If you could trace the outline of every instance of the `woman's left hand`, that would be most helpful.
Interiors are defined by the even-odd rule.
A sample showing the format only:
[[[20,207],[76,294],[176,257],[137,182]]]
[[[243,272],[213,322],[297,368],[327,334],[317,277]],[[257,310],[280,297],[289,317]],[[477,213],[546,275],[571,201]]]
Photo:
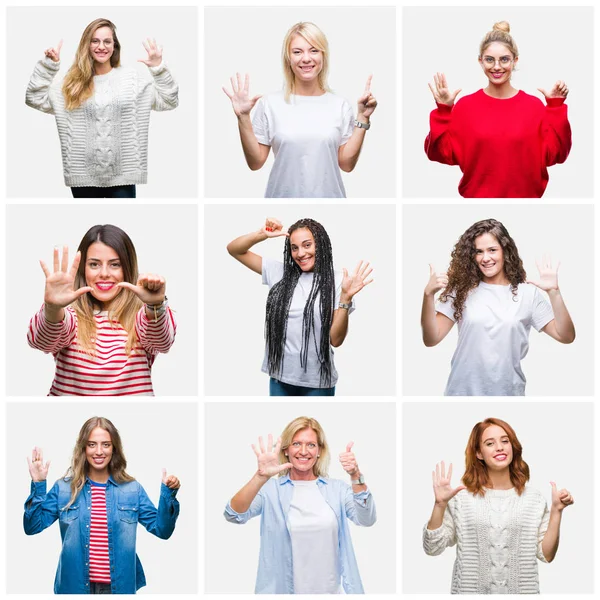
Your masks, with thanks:
[[[343,277],[340,301],[347,303],[353,298],[353,296],[373,281],[373,278],[367,279],[373,269],[369,267],[370,263],[368,261],[363,265],[362,259],[357,266],[353,274],[349,275],[347,270],[343,268]]]
[[[352,441],[347,444],[346,451],[339,454],[339,459],[343,469],[351,476],[355,475],[359,472],[359,468],[356,461],[355,454],[351,451],[354,443]]]
[[[143,45],[148,55],[147,59],[138,59],[138,61],[143,63],[149,67],[156,67],[160,65],[162,61],[162,54],[163,50],[162,46],[158,46],[155,39],[147,38],[146,42],[142,42]]]
[[[164,467],[162,470],[162,483],[166,485],[170,489],[179,489],[181,484],[179,480],[176,476],[172,475],[167,475],[167,471]]]
[[[119,282],[116,287],[126,288],[132,292],[143,302],[149,305],[156,305],[160,304],[164,301],[166,292],[166,280],[158,274],[142,274],[138,277],[137,286],[127,282]]]
[[[557,510],[560,512],[565,508],[570,505],[574,504],[574,499],[568,490],[564,489],[558,490],[555,482],[550,482],[552,489],[552,509]]]
[[[527,279],[527,282],[536,286],[544,291],[548,292],[552,290],[558,290],[558,270],[560,265],[559,261],[555,269],[552,265],[552,262],[550,256],[544,256],[540,264],[536,259],[536,265],[539,272],[539,279],[536,281]]]
[[[546,99],[555,98],[566,98],[569,92],[567,85],[563,80],[559,80],[554,85],[550,92],[548,92],[542,88],[537,89],[544,95]]]
[[[372,75],[370,75],[367,80],[364,92],[358,100],[357,121],[363,122],[371,116],[377,106],[377,100],[371,93],[370,87],[371,85]]]

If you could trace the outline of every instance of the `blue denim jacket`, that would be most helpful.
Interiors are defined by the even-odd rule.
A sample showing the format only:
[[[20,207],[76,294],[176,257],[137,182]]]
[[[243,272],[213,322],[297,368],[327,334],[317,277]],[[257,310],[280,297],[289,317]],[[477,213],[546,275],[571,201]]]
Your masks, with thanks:
[[[136,481],[118,484],[110,477],[106,489],[106,500],[111,578],[111,589],[113,594],[132,594],[146,584],[143,570],[135,550],[138,521],[151,533],[162,539],[168,539],[173,532],[179,512],[179,503],[175,497],[177,492],[162,483],[158,511],[140,484]],[[54,585],[54,594],[90,594],[89,569],[90,517],[91,511],[91,487],[89,479],[71,506],[65,508],[71,496],[70,479],[60,479],[46,494],[46,481],[31,483],[31,492],[25,503],[24,530],[27,535],[32,535],[40,532],[59,519],[62,547]]]
[[[228,502],[224,514],[225,518],[232,523],[243,524],[253,517],[261,515],[261,539],[258,570],[255,593],[294,594],[292,551],[291,537],[287,519],[293,495],[293,481],[287,475],[279,478],[271,478],[261,489],[246,513],[236,513]],[[376,512],[373,498],[369,490],[354,494],[350,485],[342,481],[318,477],[317,485],[325,500],[335,513],[338,522],[340,571],[344,591],[348,594],[360,594],[364,593],[350,534],[348,519],[361,526],[372,526],[376,520]]]

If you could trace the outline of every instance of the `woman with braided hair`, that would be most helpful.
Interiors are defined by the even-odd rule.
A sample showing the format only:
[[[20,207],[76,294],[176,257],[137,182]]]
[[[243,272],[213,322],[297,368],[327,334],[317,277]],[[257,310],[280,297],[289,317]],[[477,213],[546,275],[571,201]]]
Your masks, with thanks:
[[[263,228],[234,239],[226,248],[232,256],[254,272],[262,275],[263,283],[270,287],[267,301],[265,325],[266,348],[262,371],[270,375],[270,395],[334,395],[337,378],[332,347],[339,347],[346,337],[349,313],[354,310],[353,297],[373,280],[368,277],[372,271],[368,263],[359,262],[353,274],[334,272],[331,242],[323,226],[312,219],[301,219],[287,229],[276,218],[267,218]],[[254,245],[267,239],[285,236],[283,263],[262,257],[249,251]]]
[[[430,278],[424,292],[421,319],[424,344],[429,347],[439,344],[458,322],[458,345],[451,362],[451,371],[444,395],[457,396],[513,396],[524,395],[526,379],[519,363],[527,354],[529,346],[528,340],[531,326],[565,345],[575,340],[575,329],[558,285],[558,265],[554,268],[549,257],[544,257],[541,263],[536,262],[540,276],[536,281],[528,280],[515,243],[502,223],[492,218],[474,223],[461,237],[452,251],[450,267],[447,273],[437,273],[430,264]],[[439,290],[443,290],[436,304],[434,297]],[[547,292],[550,303],[539,291]]]

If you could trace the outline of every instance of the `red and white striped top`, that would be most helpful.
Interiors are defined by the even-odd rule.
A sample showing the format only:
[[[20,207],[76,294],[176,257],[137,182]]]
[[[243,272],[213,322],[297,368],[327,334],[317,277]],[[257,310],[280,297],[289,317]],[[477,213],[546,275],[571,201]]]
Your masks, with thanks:
[[[107,517],[106,502],[106,485],[91,484],[91,508],[90,531],[89,556],[89,580],[93,582],[111,583],[110,570]]]
[[[151,368],[157,353],[167,353],[175,341],[176,325],[172,311],[168,308],[156,321],[148,319],[143,306],[137,314],[135,326],[138,340],[128,356],[125,351],[127,333],[120,323],[108,320],[106,311],[96,314],[96,353],[92,356],[79,348],[77,340],[77,315],[72,307],[65,308],[65,318],[60,323],[52,323],[46,320],[43,308],[31,319],[28,332],[28,343],[32,347],[54,355],[56,370],[49,396],[71,395],[82,396],[100,395],[105,396],[140,395],[154,396],[151,379]]]

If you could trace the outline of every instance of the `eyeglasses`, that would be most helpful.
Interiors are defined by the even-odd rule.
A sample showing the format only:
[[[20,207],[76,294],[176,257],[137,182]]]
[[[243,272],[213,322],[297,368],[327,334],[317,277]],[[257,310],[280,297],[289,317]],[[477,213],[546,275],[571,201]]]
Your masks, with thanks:
[[[92,39],[90,43],[91,47],[98,47],[102,41],[105,47],[109,47],[113,45],[114,44],[114,40],[110,39],[104,40]]]
[[[508,56],[503,56],[498,59],[490,56],[484,56],[482,60],[486,66],[490,67],[494,67],[497,62],[500,66],[505,67],[509,65],[514,60]]]

